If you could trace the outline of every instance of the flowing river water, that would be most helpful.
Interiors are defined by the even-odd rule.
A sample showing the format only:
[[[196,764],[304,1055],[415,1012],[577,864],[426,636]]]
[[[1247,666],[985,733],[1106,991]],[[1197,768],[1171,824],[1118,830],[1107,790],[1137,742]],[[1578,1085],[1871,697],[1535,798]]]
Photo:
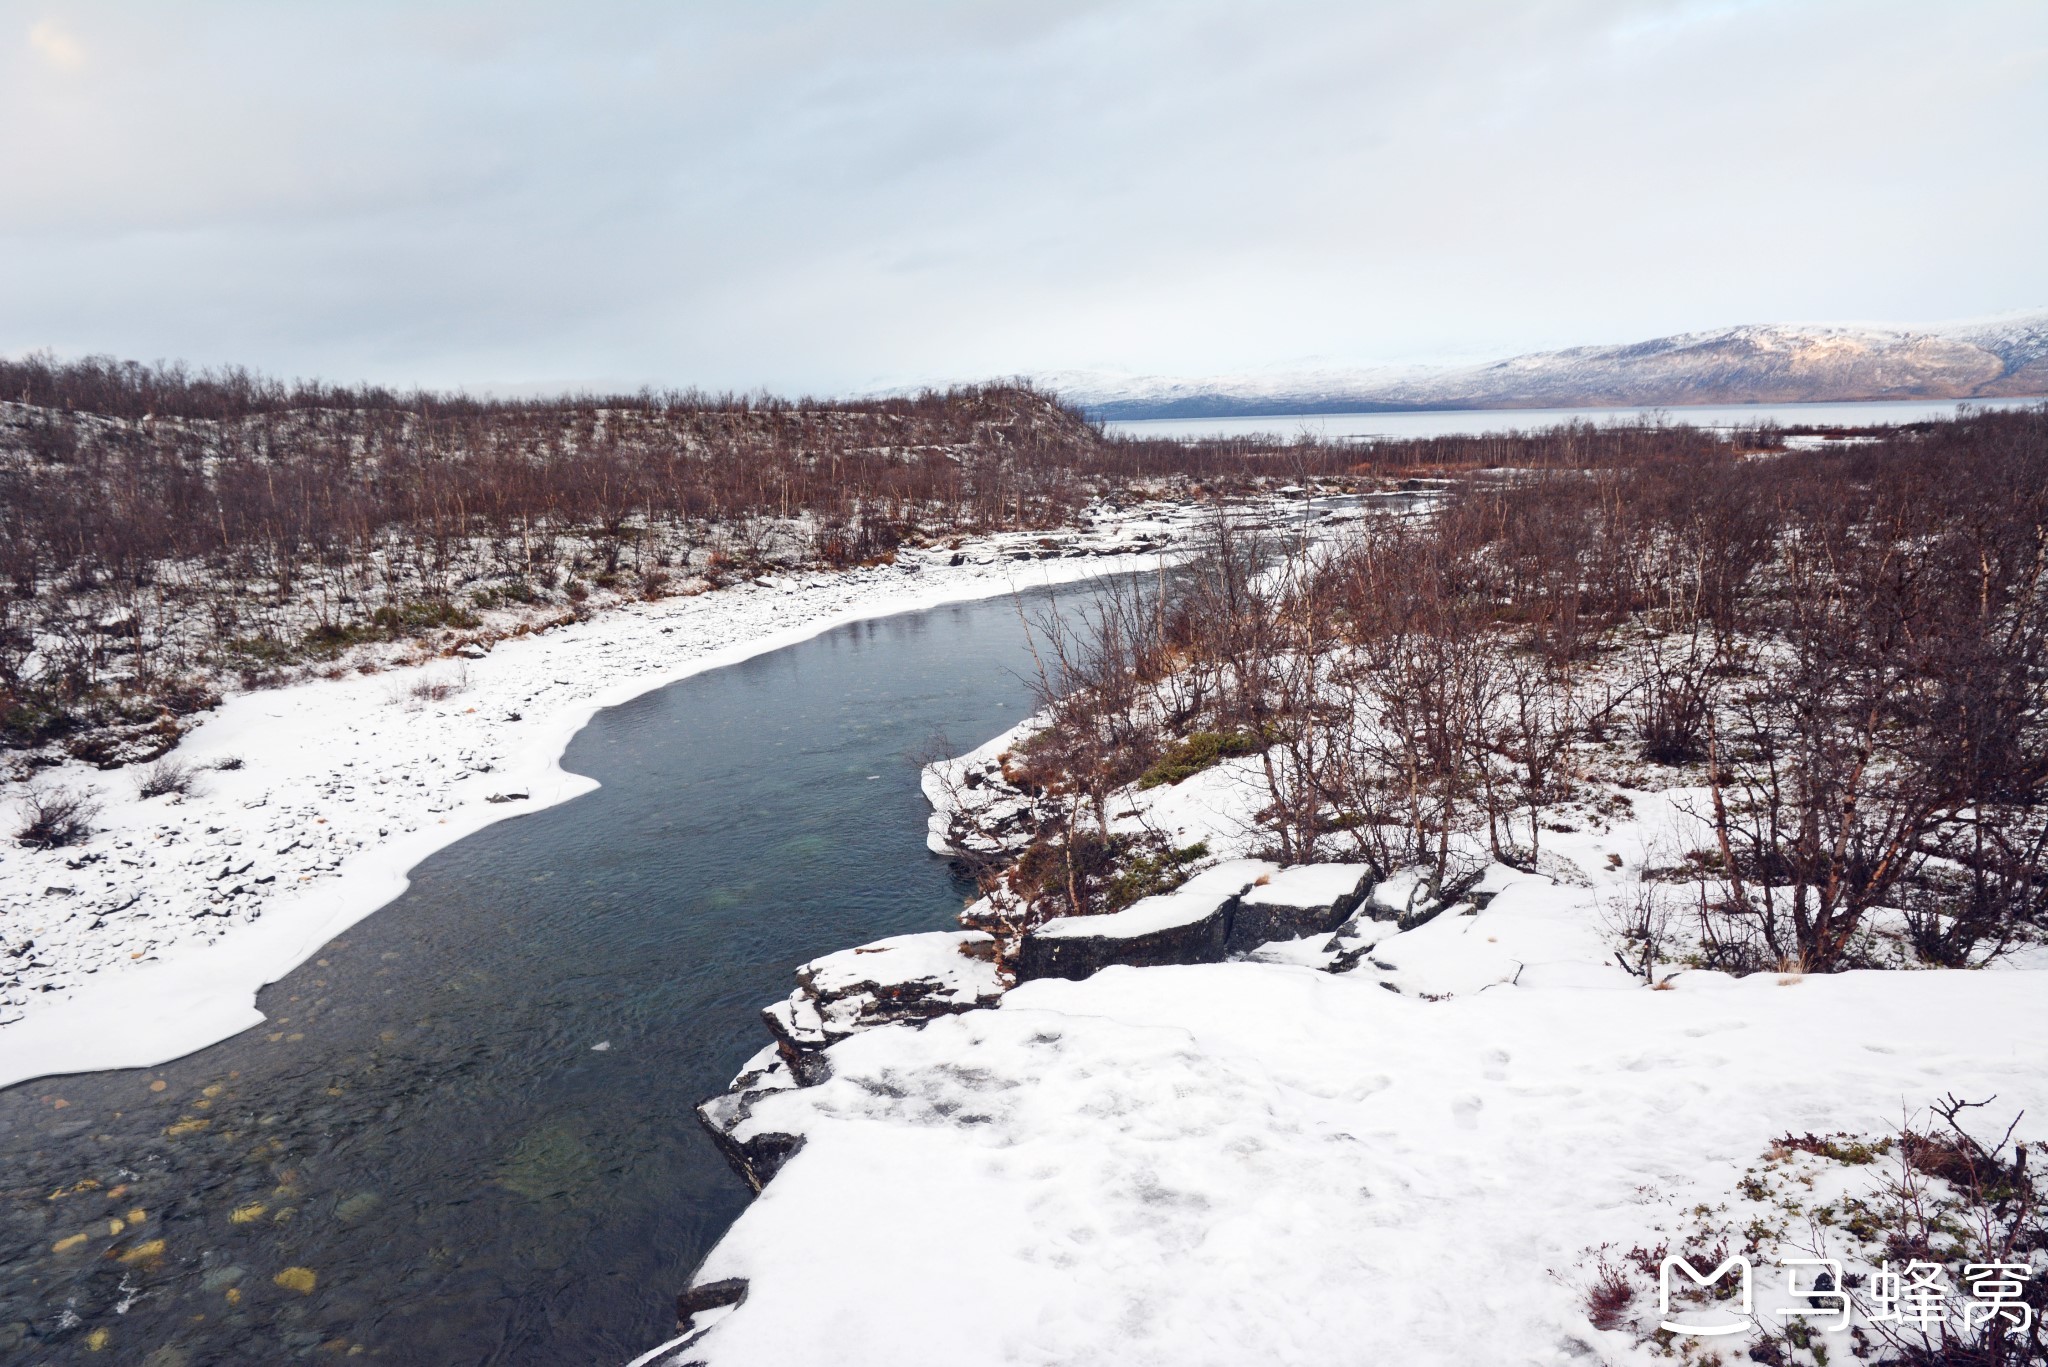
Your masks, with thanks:
[[[1028,711],[1031,661],[1021,613],[1043,610],[1043,600],[992,599],[859,623],[741,664],[692,677],[599,714],[568,748],[564,767],[600,778],[602,789],[562,806],[494,825],[414,869],[411,890],[260,995],[269,1023],[163,1068],[40,1080],[0,1093],[0,1363],[120,1362],[175,1367],[362,1359],[394,1364],[621,1363],[671,1332],[673,1294],[746,1203],[742,1188],[697,1125],[692,1109],[767,1041],[757,1010],[792,989],[792,967],[809,957],[890,934],[946,927],[969,890],[925,850],[919,760],[979,743]],[[1077,587],[1060,599],[1067,614],[1087,598]]]

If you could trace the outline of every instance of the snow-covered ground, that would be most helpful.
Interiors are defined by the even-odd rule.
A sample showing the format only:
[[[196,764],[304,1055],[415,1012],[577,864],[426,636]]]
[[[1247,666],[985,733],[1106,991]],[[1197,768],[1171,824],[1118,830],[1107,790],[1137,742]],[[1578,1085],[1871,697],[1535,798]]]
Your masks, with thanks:
[[[41,780],[81,790],[104,804],[89,841],[52,851],[0,845],[0,1087],[46,1074],[159,1064],[261,1022],[253,994],[310,956],[323,942],[404,890],[407,870],[435,850],[495,821],[569,799],[594,785],[556,765],[569,740],[595,710],[681,677],[781,647],[848,621],[1155,565],[1156,553],[1128,553],[1145,538],[1185,537],[1203,513],[1194,503],[1094,509],[1085,531],[993,537],[950,550],[905,553],[890,567],[793,575],[694,596],[637,603],[543,633],[500,642],[481,659],[441,659],[420,667],[238,694],[200,721],[173,753],[199,771],[191,795],[138,799],[136,771],[64,766]]]
[[[1107,968],[1082,981],[1027,980],[989,1008],[869,1029],[830,1044],[813,1086],[796,1086],[769,1053],[755,1060],[734,1139],[770,1136],[788,1158],[692,1279],[709,1293],[682,1338],[642,1358],[644,1364],[750,1367],[810,1360],[857,1364],[1638,1363],[1737,1361],[1767,1333],[1786,1364],[1824,1360],[1786,1345],[1787,1258],[1827,1255],[1866,1275],[1882,1250],[1845,1215],[1844,1192],[1879,1190],[1884,1171],[1831,1164],[1778,1143],[1785,1136],[1894,1136],[1944,1094],[1996,1099],[1988,1134],[2048,1106],[2038,1042],[2048,1030],[2048,963],[2037,946],[1990,971],[1862,971],[1829,976],[1723,973],[1659,964],[1652,984],[1617,964],[1618,916],[1700,832],[1698,792],[1611,789],[1549,829],[1536,873],[1495,864],[1436,908],[1416,875],[1384,879],[1345,926],[1213,963]],[[1256,758],[1235,758],[1171,786],[1119,794],[1118,825],[1210,847],[1209,877],[1254,878],[1261,777]],[[1655,1260],[1666,1248],[1700,1260],[1722,1240],[1754,1254],[1754,1310],[1735,1339],[1656,1335]],[[984,828],[998,826],[1014,796],[957,780],[1018,741],[1024,727],[928,772],[935,848],[944,848],[951,804],[981,804]],[[1620,1267],[1633,1296],[1596,1327],[1591,1290]],[[1295,879],[1331,893],[1358,878],[1357,865],[1303,870]],[[1852,1356],[1846,1334],[1813,1337],[1833,1362]],[[1727,1318],[1680,1302],[1682,1322]]]
[[[1809,1131],[1883,1133],[1946,1089],[2038,1115],[2048,1092],[2035,1043],[2048,1028],[2048,997],[2040,973],[1855,973],[1823,978],[1680,976],[1669,992],[1632,985],[1618,971],[1600,985],[1497,985],[1436,1000],[1294,965],[1238,963],[1107,970],[1083,982],[1037,981],[1010,992],[999,1009],[871,1030],[833,1048],[831,1080],[757,1101],[755,1120],[807,1140],[699,1270],[698,1282],[745,1278],[745,1303],[700,1317],[705,1336],[664,1360],[734,1367],[808,1361],[854,1364],[1434,1364],[1671,1361],[1627,1329],[1594,1329],[1585,1302],[1601,1249],[1684,1241],[1692,1207],[1725,1205],[1779,1136]],[[1538,895],[1465,920],[1464,939],[1503,941],[1556,908]],[[1787,1302],[1759,1279],[1759,1318]],[[1400,936],[1378,947],[1406,965]]]

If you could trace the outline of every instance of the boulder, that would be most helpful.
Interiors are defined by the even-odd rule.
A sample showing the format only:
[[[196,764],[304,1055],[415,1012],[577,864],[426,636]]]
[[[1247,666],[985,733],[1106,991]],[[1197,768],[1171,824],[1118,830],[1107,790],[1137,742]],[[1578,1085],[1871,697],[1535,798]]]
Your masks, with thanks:
[[[1277,865],[1257,860],[1230,860],[1199,873],[1172,892],[1146,898],[1121,911],[1098,916],[1056,918],[1025,933],[1017,964],[1018,981],[1046,978],[1082,979],[1111,964],[1145,966],[1217,962],[1224,958],[1231,916],[1243,891],[1279,870]]]
[[[1332,932],[1358,907],[1371,883],[1370,871],[1367,865],[1352,863],[1324,863],[1287,867],[1254,884],[1242,894],[1232,915],[1226,940],[1227,951],[1244,952],[1266,943]]]
[[[676,1300],[677,1328],[679,1333],[688,1333],[696,1328],[695,1318],[712,1310],[734,1307],[744,1302],[750,1285],[744,1278],[730,1278],[696,1285],[678,1295]]]
[[[1351,972],[1362,962],[1372,962],[1387,972],[1393,969],[1370,958],[1371,951],[1382,941],[1427,922],[1444,910],[1447,902],[1434,869],[1422,864],[1399,870],[1369,889],[1349,917],[1340,923],[1324,949],[1334,956],[1327,970],[1333,973]]]

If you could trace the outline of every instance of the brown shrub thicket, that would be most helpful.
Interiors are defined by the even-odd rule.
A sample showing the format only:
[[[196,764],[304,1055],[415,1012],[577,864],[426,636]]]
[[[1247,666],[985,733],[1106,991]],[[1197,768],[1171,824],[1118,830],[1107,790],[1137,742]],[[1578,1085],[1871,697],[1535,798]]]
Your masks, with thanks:
[[[1690,446],[1659,429],[1603,433],[1576,465],[1543,459],[1455,484],[1433,517],[1378,519],[1332,552],[1218,519],[1207,554],[1145,603],[1117,604],[1082,642],[1056,642],[1065,688],[1045,690],[1055,734],[1034,749],[1040,786],[1079,793],[1074,829],[1044,835],[1073,847],[1099,822],[1110,792],[1191,735],[1251,733],[1263,738],[1264,843],[1288,862],[1343,852],[1388,871],[1420,864],[1453,881],[1461,848],[1526,866],[1540,855],[1544,814],[1588,764],[1677,766],[1668,781],[1700,787],[1699,815],[1715,847],[1687,853],[1699,883],[1702,955],[1740,972],[1773,965],[1823,971],[1864,961],[1873,912],[1902,914],[1915,950],[1932,963],[1975,963],[2048,912],[2048,411],[1971,414],[1812,451]]]
[[[19,820],[15,833],[16,842],[33,848],[52,849],[80,843],[93,834],[93,822],[101,810],[98,803],[76,790],[32,783],[21,794]]]
[[[0,362],[0,747],[67,744],[97,764],[151,756],[176,737],[166,719],[211,703],[224,676],[256,684],[363,644],[476,625],[474,610],[542,602],[581,612],[594,589],[654,596],[693,576],[713,585],[779,559],[838,566],[886,561],[906,538],[1061,525],[1089,499],[1167,483],[1184,492],[1231,493],[1251,480],[1286,481],[1479,469],[1608,468],[1650,457],[1679,461],[1710,458],[1723,443],[1693,428],[1568,426],[1540,433],[1372,445],[1111,439],[1053,398],[1017,383],[849,403],[673,392],[515,400],[282,382],[248,372],[33,356]]]

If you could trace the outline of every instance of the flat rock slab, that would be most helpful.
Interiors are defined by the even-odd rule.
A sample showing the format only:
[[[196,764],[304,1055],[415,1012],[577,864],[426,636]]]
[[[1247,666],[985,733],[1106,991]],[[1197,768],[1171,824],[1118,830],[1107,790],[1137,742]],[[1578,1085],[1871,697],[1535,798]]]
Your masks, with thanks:
[[[1218,962],[1225,956],[1230,918],[1242,893],[1256,882],[1277,872],[1279,866],[1260,860],[1230,860],[1202,872],[1172,892],[1146,898],[1121,911],[1101,916],[1057,918],[1029,931],[1024,938],[1017,967],[1019,982],[1040,978],[1082,979],[1111,964],[1146,966]]]
[[[1250,887],[1242,895],[1232,915],[1225,945],[1229,952],[1245,952],[1264,944],[1331,932],[1343,924],[1360,903],[1370,885],[1370,867],[1354,863],[1326,863],[1294,866],[1282,869]]]

